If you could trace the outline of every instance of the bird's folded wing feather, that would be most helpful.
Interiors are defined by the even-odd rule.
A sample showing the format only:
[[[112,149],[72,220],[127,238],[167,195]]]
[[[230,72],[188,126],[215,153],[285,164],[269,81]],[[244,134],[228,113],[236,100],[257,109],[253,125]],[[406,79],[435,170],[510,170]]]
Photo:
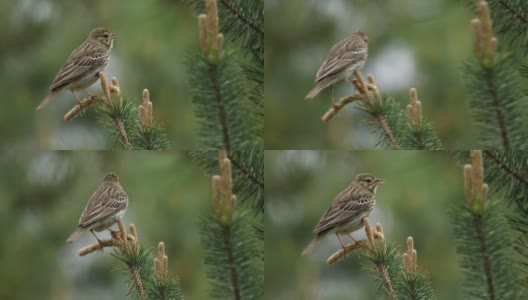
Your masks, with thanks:
[[[85,227],[99,220],[115,213],[127,207],[128,197],[122,188],[118,186],[107,184],[103,184],[92,196],[81,216],[79,223],[80,226]]]
[[[316,227],[313,232],[317,234],[330,229],[336,226],[347,222],[347,221],[355,218],[365,211],[369,210],[373,197],[371,192],[358,192],[354,189],[348,189],[338,195],[330,207],[321,218],[318,225]]]
[[[92,47],[85,50],[76,49],[70,56],[67,61],[62,67],[57,74],[49,89],[52,90],[74,81],[86,73],[96,69],[105,63],[109,52],[100,47]]]
[[[335,75],[340,73],[349,67],[364,59],[368,51],[364,48],[353,48],[350,41],[344,40],[334,46],[330,51],[327,58],[323,63],[319,69],[316,76],[315,83],[319,82],[327,78]]]

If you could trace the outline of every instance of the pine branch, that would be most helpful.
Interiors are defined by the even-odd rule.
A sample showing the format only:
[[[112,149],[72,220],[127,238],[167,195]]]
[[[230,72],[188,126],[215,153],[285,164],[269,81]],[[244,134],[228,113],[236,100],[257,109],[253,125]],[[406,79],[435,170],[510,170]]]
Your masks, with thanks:
[[[236,268],[234,256],[234,250],[232,242],[232,238],[230,228],[226,226],[223,231],[223,239],[225,251],[226,252],[229,266],[229,272],[231,279],[231,281],[234,297],[237,300],[241,300],[241,295],[239,279],[239,275]]]
[[[263,165],[264,151],[260,150],[234,150],[227,153],[230,160],[231,160],[233,168],[233,189],[235,194],[239,195],[240,204],[250,207],[257,214],[263,213],[264,207],[264,167]],[[193,151],[189,152],[190,157],[201,165],[208,175],[218,174],[219,170],[218,159],[215,151],[201,150],[203,151]]]
[[[466,64],[465,71],[472,113],[480,132],[480,147],[487,148],[521,149],[526,148],[528,135],[526,128],[526,116],[528,109],[526,98],[520,85],[520,75],[510,56],[497,54],[497,40],[493,35],[493,31],[489,8],[487,2],[483,0],[478,0],[478,17],[472,20],[474,40],[474,45],[476,60]]]
[[[393,134],[393,130],[382,111],[378,109],[381,105],[381,98],[373,77],[370,74],[368,77],[369,83],[366,83],[363,78],[360,71],[355,71],[355,75],[357,79],[352,82],[354,84],[358,93],[348,97],[342,98],[338,103],[334,103],[332,107],[323,115],[322,120],[323,122],[327,122],[348,104],[358,100],[363,102],[363,110],[371,114],[371,115],[381,129],[384,135],[386,140],[392,149],[400,149],[401,147],[399,141]],[[372,90],[373,95],[370,94]]]
[[[484,226],[482,216],[478,215],[474,215],[473,221],[475,226],[476,233],[480,248],[480,252],[482,255],[482,262],[487,284],[489,298],[493,300],[496,299],[495,290],[495,285],[494,283],[491,262],[489,255],[489,251],[484,231]]]
[[[513,241],[509,234],[509,228],[506,223],[505,217],[499,202],[488,200],[488,185],[484,183],[484,171],[481,151],[471,151],[472,164],[464,165],[464,187],[466,202],[456,202],[451,211],[457,243],[457,251],[460,257],[460,263],[466,277],[465,288],[468,296],[483,299],[521,299],[521,290],[510,288],[520,281],[517,259],[511,247]]]
[[[369,124],[380,134],[379,143],[387,146],[392,149],[406,149],[435,150],[442,149],[442,145],[432,123],[423,121],[421,109],[421,103],[418,99],[416,89],[411,89],[411,103],[407,106],[408,116],[408,124],[404,123],[404,113],[397,102],[391,98],[383,100],[372,75],[368,75],[368,82],[365,82],[360,72],[356,70],[355,75],[357,79],[352,82],[358,92],[355,94],[347,97],[341,98],[338,102],[334,102],[331,108],[322,117],[322,122],[327,122],[335,116],[347,105],[354,102],[359,102],[359,109],[369,113],[373,121]]]
[[[247,26],[248,26],[253,30],[262,35],[264,35],[264,30],[259,23],[258,25],[257,22],[248,18],[249,17],[245,16],[239,8],[237,8],[233,2],[229,0],[220,0],[220,3],[226,7],[234,16]]]
[[[228,152],[231,148],[230,143],[229,129],[227,123],[227,117],[226,112],[224,106],[224,102],[221,95],[218,80],[218,70],[216,65],[209,64],[209,72],[211,83],[213,88],[214,98],[217,104],[218,108],[218,119],[220,120],[221,130],[222,128],[223,144],[225,148]]]
[[[385,290],[391,299],[397,299],[398,297],[393,285],[399,280],[396,276],[401,276],[400,261],[396,253],[396,249],[391,246],[386,244],[383,232],[382,226],[378,223],[375,229],[372,228],[367,217],[363,219],[368,239],[368,248],[361,254],[374,263],[375,267],[375,271],[373,273],[383,284]],[[376,235],[380,235],[379,239],[374,238]]]
[[[251,55],[255,63],[262,67],[264,59],[264,0],[251,1],[243,0],[219,0],[218,14],[221,21],[220,26],[220,30],[226,34],[227,40],[233,43],[240,43],[242,52]],[[184,0],[185,3],[193,8],[195,12],[200,13],[205,9],[211,5],[212,0]],[[214,0],[215,4],[216,7],[216,0]]]
[[[528,186],[528,177],[526,177],[517,170],[516,170],[514,166],[510,165],[509,162],[499,155],[499,151],[488,150],[484,150],[485,157],[489,157],[499,168],[510,174],[518,180]],[[522,169],[526,166],[521,165]]]
[[[151,285],[147,291],[150,299],[167,300],[183,300],[183,296],[179,284],[178,280],[170,277],[168,270],[168,257],[165,252],[165,245],[162,241],[158,245],[158,256],[154,260],[154,284]]]
[[[435,296],[426,274],[419,272],[417,262],[417,255],[412,237],[409,237],[407,242],[408,248],[407,252],[403,254],[403,262],[397,253],[397,249],[389,244],[386,244],[382,226],[378,223],[373,229],[367,217],[363,221],[367,238],[367,240],[356,241],[337,251],[327,259],[327,264],[334,264],[345,257],[350,253],[356,250],[360,251],[361,255],[374,263],[374,268],[370,271],[381,284],[391,299],[397,299],[399,295],[405,299],[413,299],[428,300],[435,299]]]
[[[510,203],[516,203],[516,210],[528,216],[528,168],[526,168],[528,160],[528,152],[523,151],[505,150],[483,150],[484,166],[487,170],[485,179],[490,185],[493,195],[500,198],[504,198]],[[462,163],[466,162],[469,156],[467,151],[455,152],[458,160]]]
[[[191,75],[190,82],[193,93],[194,112],[200,123],[199,132],[202,148],[232,150],[262,147],[263,141],[261,128],[263,119],[259,112],[261,108],[253,102],[247,100],[252,98],[248,89],[250,85],[244,75],[234,52],[223,51],[223,34],[219,32],[219,19],[217,13],[216,0],[207,0],[207,14],[199,15],[200,37],[200,46],[203,53],[191,56],[188,60],[189,71]]]
[[[349,253],[356,250],[363,250],[359,253],[369,260],[374,263],[375,268],[371,269],[371,273],[381,284],[391,299],[397,299],[397,294],[394,288],[394,284],[397,280],[396,278],[400,272],[399,268],[400,264],[394,248],[385,244],[385,240],[382,228],[380,224],[377,224],[375,229],[373,229],[367,217],[363,219],[365,230],[368,240],[356,241],[352,244],[348,244],[345,248],[339,250],[332,255],[327,260],[327,264],[333,264],[345,257]]]
[[[407,251],[403,254],[404,268],[404,272],[403,281],[397,283],[396,288],[398,292],[404,299],[423,300],[435,299],[434,291],[433,290],[426,274],[422,273],[418,268],[417,257],[417,252],[414,248],[414,241],[412,237],[408,237],[407,242]]]
[[[260,178],[254,173],[245,165],[243,161],[239,161],[237,158],[232,155],[228,155],[228,158],[232,161],[234,166],[238,170],[242,173],[253,182],[253,184],[257,185],[262,189],[264,189],[264,182],[262,178]]]
[[[112,240],[104,240],[85,247],[79,250],[79,255],[84,256],[94,252],[102,251],[106,247],[113,247],[115,252],[112,255],[124,263],[127,267],[123,271],[127,275],[130,286],[130,294],[134,294],[141,299],[151,299],[166,300],[170,299],[179,300],[183,300],[183,296],[178,281],[170,277],[168,273],[168,259],[165,253],[164,243],[161,241],[158,248],[159,252],[158,258],[153,259],[150,252],[139,244],[138,234],[134,224],[130,224],[130,233],[126,233],[124,222],[120,218],[118,221],[120,231],[111,231]]]
[[[521,49],[524,55],[528,54],[528,36],[525,34],[528,30],[528,3],[523,0],[488,0],[485,2],[489,3],[494,24],[501,39],[511,47]],[[467,1],[473,5],[476,4],[477,10],[481,2],[480,0]]]
[[[401,139],[403,148],[407,149],[428,150],[441,150],[442,146],[441,142],[437,135],[432,122],[424,122],[422,114],[422,107],[421,102],[418,98],[417,90],[415,88],[411,88],[410,92],[411,100],[407,107],[408,120],[407,129],[402,131]]]
[[[233,181],[231,171],[231,162],[227,155],[227,151],[219,151],[220,175],[213,176],[213,206],[215,213],[204,217],[201,226],[202,243],[205,251],[205,263],[207,270],[207,274],[213,286],[210,297],[214,299],[263,299],[263,271],[264,267],[258,240],[254,233],[253,227],[249,219],[249,215],[236,208],[237,197],[232,193]]]
[[[99,73],[103,95],[97,95],[84,99],[70,110],[63,118],[67,121],[71,121],[78,116],[87,108],[92,105],[97,105],[96,109],[100,113],[99,117],[102,123],[116,136],[116,140],[124,149],[165,150],[169,148],[169,143],[164,128],[153,119],[152,104],[150,101],[148,90],[144,89],[144,101],[142,105],[139,105],[139,113],[134,102],[129,99],[122,97],[119,83],[115,77],[109,83],[103,71]]]

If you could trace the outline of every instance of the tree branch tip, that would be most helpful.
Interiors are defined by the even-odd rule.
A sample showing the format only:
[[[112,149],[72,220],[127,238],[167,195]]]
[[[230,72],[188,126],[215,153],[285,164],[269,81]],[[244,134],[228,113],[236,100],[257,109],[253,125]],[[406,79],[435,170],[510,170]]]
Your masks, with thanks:
[[[327,264],[332,265],[330,264],[334,264],[343,258],[349,253],[353,252],[353,251],[362,247],[366,247],[367,245],[367,241],[365,240],[361,240],[344,246],[346,247],[341,249],[340,249],[327,258]]]
[[[100,240],[100,243],[95,243],[79,249],[78,254],[80,256],[84,256],[93,252],[98,251],[102,251],[105,247],[109,247],[114,246],[114,242],[115,241],[106,239],[107,240]]]
[[[79,115],[88,107],[100,101],[104,101],[101,99],[105,97],[97,95],[94,97],[89,97],[82,100],[81,101],[81,102],[77,104],[65,114],[64,119],[66,121],[71,121]]]
[[[166,255],[165,254],[165,245],[163,241],[160,241],[158,245],[158,252],[160,256]]]

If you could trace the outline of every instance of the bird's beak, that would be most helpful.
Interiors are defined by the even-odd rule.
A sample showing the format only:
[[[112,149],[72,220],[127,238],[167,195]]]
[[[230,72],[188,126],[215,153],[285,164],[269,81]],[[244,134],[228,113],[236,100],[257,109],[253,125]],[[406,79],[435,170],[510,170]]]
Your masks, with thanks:
[[[120,35],[116,33],[112,33],[111,35],[112,39],[114,39],[118,37]]]
[[[384,181],[383,179],[377,179],[377,184],[381,184],[385,182]]]

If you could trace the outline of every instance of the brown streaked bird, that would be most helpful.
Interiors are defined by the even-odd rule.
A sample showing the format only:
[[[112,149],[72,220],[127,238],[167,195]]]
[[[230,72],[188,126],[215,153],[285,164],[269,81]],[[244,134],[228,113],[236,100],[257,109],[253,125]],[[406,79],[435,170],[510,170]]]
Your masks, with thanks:
[[[356,70],[360,70],[364,65],[368,56],[368,37],[364,32],[357,31],[337,43],[330,51],[326,59],[320,67],[316,75],[315,81],[315,87],[310,91],[306,97],[308,99],[316,97],[320,92],[328,87],[331,87],[331,98],[335,103],[334,94],[334,86],[343,81],[350,81]]]
[[[364,227],[363,218],[368,217],[373,209],[376,201],[375,197],[377,188],[384,181],[366,173],[361,173],[356,176],[354,180],[345,190],[338,194],[327,211],[322,216],[318,224],[313,231],[316,236],[306,247],[301,255],[306,255],[327,235],[332,233],[336,235],[344,250],[345,247],[338,234],[346,234],[355,241],[357,241],[349,234]]]
[[[109,59],[109,53],[113,46],[113,41],[118,35],[109,31],[104,28],[95,28],[90,33],[87,39],[76,49],[72,52],[62,67],[49,87],[50,93],[40,104],[36,110],[42,109],[60,92],[65,89],[70,90],[79,104],[81,102],[74,91],[81,90],[93,97],[93,95],[84,90],[99,79],[99,72],[103,71],[108,63]]]
[[[120,185],[118,176],[114,173],[107,173],[104,177],[103,182],[90,198],[80,218],[78,227],[67,240],[67,242],[71,243],[77,240],[81,234],[86,230],[90,230],[100,244],[101,242],[95,234],[94,230],[98,232],[108,229],[114,224],[125,214],[128,204],[128,196]]]

